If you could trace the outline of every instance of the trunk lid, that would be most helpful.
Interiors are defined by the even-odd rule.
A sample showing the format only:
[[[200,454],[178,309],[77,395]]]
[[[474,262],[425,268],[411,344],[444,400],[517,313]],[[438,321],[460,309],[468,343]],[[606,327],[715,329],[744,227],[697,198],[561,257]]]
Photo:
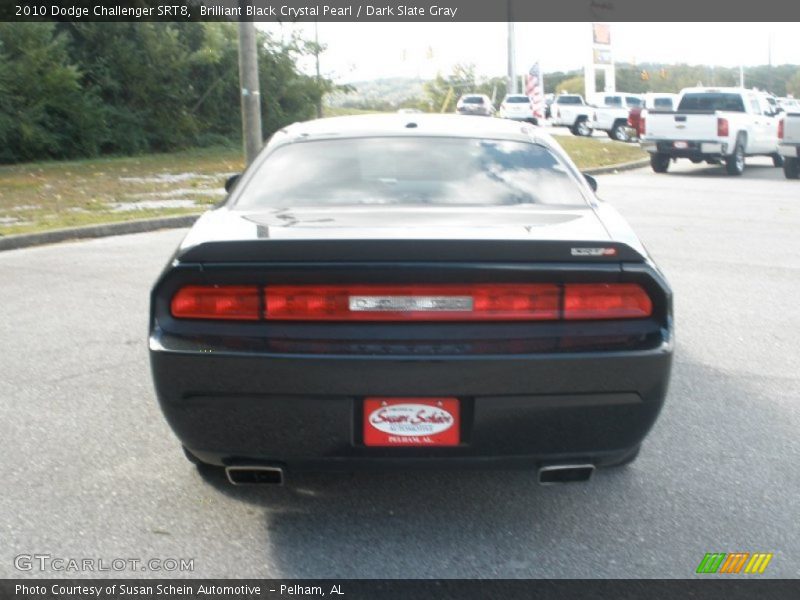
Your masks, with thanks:
[[[614,243],[596,213],[590,207],[520,206],[489,207],[359,207],[350,207],[274,209],[260,212],[243,212],[223,208],[208,212],[200,218],[184,240],[178,252],[178,258],[183,262],[346,261],[406,260],[413,261],[511,261],[515,262],[593,260],[642,260],[641,256],[626,245]]]

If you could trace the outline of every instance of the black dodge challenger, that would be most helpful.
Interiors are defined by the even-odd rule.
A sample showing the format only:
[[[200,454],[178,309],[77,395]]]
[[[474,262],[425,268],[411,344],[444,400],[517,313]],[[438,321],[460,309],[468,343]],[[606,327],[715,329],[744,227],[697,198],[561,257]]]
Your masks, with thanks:
[[[671,290],[626,221],[594,195],[595,180],[582,174],[554,141],[536,128],[496,119],[397,114],[323,119],[291,126],[276,133],[247,171],[232,184],[225,202],[195,222],[152,290],[149,341],[153,380],[162,409],[192,462],[224,468],[231,483],[278,483],[294,469],[521,467],[536,470],[540,483],[587,480],[595,468],[630,463],[658,415],[667,390],[673,348]]]

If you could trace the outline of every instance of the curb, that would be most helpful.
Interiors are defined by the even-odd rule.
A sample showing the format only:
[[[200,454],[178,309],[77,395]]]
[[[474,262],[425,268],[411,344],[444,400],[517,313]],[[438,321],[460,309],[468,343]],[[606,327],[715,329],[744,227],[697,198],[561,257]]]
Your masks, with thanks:
[[[644,167],[649,166],[650,162],[648,158],[621,164],[585,170],[584,172],[590,175],[597,175],[608,174],[631,170]]]
[[[38,233],[13,235],[4,237],[0,236],[0,251],[17,249],[66,241],[91,238],[98,238],[111,236],[146,232],[164,229],[190,227],[200,215],[181,215],[177,216],[136,220],[124,222],[59,229]]]
[[[137,220],[123,222],[53,230],[39,233],[4,236],[0,236],[0,251],[10,250],[74,240],[96,238],[128,234],[141,233],[165,229],[190,227],[200,215],[181,215],[179,216]],[[584,172],[590,175],[610,174],[640,168],[649,165],[649,159],[643,159],[638,161],[585,170]]]

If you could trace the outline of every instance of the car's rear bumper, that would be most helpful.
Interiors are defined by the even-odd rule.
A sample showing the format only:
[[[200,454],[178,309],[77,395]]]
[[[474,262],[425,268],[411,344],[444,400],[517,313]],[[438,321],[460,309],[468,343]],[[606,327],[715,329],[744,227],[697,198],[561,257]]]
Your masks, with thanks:
[[[292,469],[341,469],[393,466],[511,466],[580,459],[600,466],[621,452],[638,446],[653,424],[665,399],[673,350],[669,339],[649,350],[512,355],[424,357],[420,356],[291,355],[203,351],[200,347],[188,350],[186,343],[175,346],[155,332],[149,341],[154,382],[163,412],[183,445],[203,461],[226,465],[257,462],[282,465]],[[461,403],[460,445],[454,447],[398,448],[367,447],[363,443],[363,399],[368,396],[397,397],[457,397]]]
[[[778,151],[781,156],[786,157],[800,157],[800,143],[795,143],[791,144],[782,144],[778,146]]]
[[[657,153],[667,155],[674,158],[684,158],[705,160],[711,158],[721,158],[730,154],[729,149],[727,144],[712,140],[704,141],[686,141],[687,147],[683,148],[676,148],[674,140],[644,140],[641,145],[643,149],[651,153]]]

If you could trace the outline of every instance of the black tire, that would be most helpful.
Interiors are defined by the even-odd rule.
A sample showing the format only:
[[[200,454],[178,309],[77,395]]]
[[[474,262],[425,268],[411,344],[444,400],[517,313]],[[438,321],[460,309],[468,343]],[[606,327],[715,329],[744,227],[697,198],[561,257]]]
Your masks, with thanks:
[[[772,155],[773,166],[777,168],[778,168],[782,167],[784,163],[784,157],[777,153]]]
[[[652,153],[650,156],[650,162],[652,170],[657,173],[666,173],[668,170],[670,162],[670,156],[666,154],[658,153]]]
[[[745,145],[742,138],[738,138],[732,155],[726,157],[725,162],[726,172],[730,175],[739,176],[744,172],[745,166]]]
[[[620,121],[620,122],[615,123],[609,135],[613,139],[617,141],[624,142],[629,142],[631,138],[628,127],[626,123]]]
[[[579,117],[571,129],[571,131],[574,135],[582,137],[588,137],[592,135],[592,131],[588,124],[588,121],[586,117]]]
[[[792,157],[786,157],[783,164],[783,169],[785,178],[790,179],[796,179],[800,178],[800,159]]]
[[[641,444],[633,448],[626,451],[617,457],[612,458],[608,463],[602,464],[603,468],[616,468],[628,465],[634,462],[640,453],[641,448]]]

